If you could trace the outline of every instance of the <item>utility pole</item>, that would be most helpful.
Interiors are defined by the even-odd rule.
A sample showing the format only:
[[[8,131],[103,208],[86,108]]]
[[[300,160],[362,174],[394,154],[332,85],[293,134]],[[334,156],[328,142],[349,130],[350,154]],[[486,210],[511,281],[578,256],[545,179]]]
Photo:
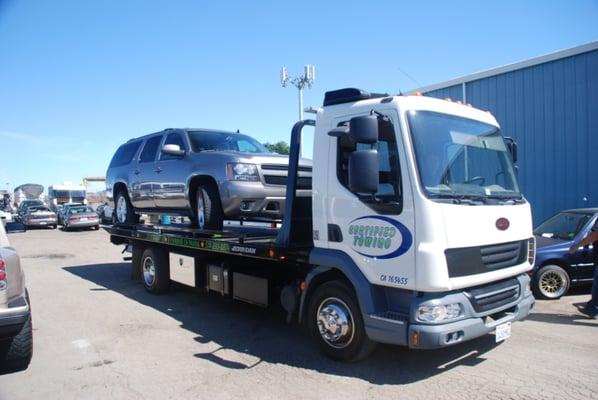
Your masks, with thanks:
[[[290,83],[298,89],[299,109],[299,120],[303,120],[303,90],[306,86],[310,89],[315,79],[315,67],[309,64],[304,67],[304,74],[301,76],[293,78],[293,77],[289,75],[285,66],[282,66],[280,72],[280,78],[282,87],[286,87]]]

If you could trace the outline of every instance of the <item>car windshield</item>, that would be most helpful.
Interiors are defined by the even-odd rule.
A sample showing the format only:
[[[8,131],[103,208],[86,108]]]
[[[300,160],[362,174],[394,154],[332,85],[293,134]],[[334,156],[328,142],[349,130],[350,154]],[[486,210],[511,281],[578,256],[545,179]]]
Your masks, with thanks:
[[[28,201],[24,201],[21,205],[21,208],[26,210],[28,208],[34,206],[44,205],[44,203],[40,200],[26,200]]]
[[[250,153],[270,153],[261,143],[250,137],[242,134],[221,132],[207,131],[189,131],[188,133],[191,146],[194,152],[209,151],[230,151]]]
[[[439,201],[487,203],[522,202],[522,199],[511,158],[499,129],[495,126],[465,118],[427,111],[411,111],[407,114],[416,155],[420,181],[427,197]]]
[[[550,218],[534,230],[535,235],[559,239],[568,240],[572,239],[580,232],[590,219],[592,216],[587,214],[568,212],[562,212]]]

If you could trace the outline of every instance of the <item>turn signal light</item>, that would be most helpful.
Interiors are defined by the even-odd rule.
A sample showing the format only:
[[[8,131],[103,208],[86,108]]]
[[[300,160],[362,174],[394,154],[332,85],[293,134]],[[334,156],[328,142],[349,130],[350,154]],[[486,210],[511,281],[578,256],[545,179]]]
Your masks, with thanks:
[[[6,278],[5,263],[1,258],[0,261],[0,289],[3,289],[6,285],[6,281],[5,283]]]

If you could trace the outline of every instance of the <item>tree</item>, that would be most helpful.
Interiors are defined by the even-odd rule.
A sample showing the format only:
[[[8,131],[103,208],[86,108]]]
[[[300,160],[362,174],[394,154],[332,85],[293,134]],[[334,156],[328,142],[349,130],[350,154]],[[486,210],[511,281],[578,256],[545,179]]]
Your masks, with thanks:
[[[284,141],[280,141],[274,144],[270,143],[265,143],[264,146],[270,151],[275,153],[288,155],[290,153],[290,149],[289,145],[285,142]]]

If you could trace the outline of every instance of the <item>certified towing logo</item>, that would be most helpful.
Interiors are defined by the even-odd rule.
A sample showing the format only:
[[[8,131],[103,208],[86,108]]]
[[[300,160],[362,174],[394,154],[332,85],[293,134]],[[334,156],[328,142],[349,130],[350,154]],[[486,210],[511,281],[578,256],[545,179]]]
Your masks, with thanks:
[[[382,216],[367,216],[354,219],[349,226],[349,234],[351,237],[351,248],[361,255],[377,259],[388,259],[397,257],[408,251],[412,244],[413,240],[411,233],[403,224],[391,218]]]

